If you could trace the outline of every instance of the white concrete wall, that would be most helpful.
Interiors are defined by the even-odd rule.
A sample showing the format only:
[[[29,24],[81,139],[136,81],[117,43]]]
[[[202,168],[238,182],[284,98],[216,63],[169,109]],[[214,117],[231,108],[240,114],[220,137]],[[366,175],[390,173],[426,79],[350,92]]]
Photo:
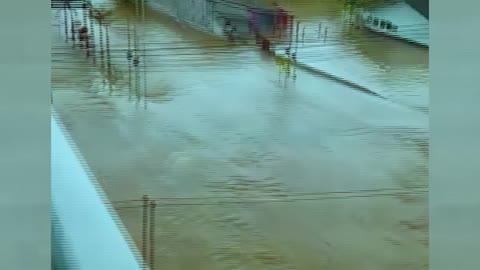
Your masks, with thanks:
[[[54,230],[57,228],[61,229],[64,260],[68,260],[76,264],[72,269],[87,270],[101,269],[106,270],[141,270],[140,266],[136,257],[136,249],[130,244],[129,237],[113,211],[107,207],[108,201],[100,188],[84,163],[82,158],[72,143],[58,119],[54,116],[51,121],[51,182],[52,208],[59,224],[52,224]]]

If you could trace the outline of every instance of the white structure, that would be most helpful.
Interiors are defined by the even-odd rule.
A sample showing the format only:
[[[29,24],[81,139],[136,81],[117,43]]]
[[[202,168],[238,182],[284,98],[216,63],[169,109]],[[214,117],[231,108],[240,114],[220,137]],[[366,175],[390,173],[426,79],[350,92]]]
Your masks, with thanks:
[[[364,26],[373,31],[389,36],[401,39],[423,46],[428,47],[429,45],[429,21],[422,15],[403,0],[392,4],[390,4],[370,10],[362,12],[362,18]]]
[[[53,116],[51,122],[51,188],[53,221],[52,225],[53,269],[67,269],[90,270],[98,269],[113,270],[142,270],[135,248],[112,209],[108,208],[109,203],[99,186],[88,170],[80,155],[62,127],[57,118]]]

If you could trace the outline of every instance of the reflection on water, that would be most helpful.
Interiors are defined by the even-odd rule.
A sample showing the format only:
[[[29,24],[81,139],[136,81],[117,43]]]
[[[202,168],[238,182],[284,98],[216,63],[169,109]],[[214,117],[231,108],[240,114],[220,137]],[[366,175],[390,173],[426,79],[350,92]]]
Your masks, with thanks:
[[[125,17],[132,12],[127,5],[118,4],[114,10],[110,36],[112,58],[118,79],[109,83],[104,72],[83,55],[73,50],[56,34],[53,40],[53,75],[54,105],[138,245],[142,243],[142,208],[139,200],[144,193],[156,200],[155,253],[157,269],[260,269],[366,269],[428,269],[427,178],[428,114],[370,97],[329,80],[298,69],[296,81],[286,84],[274,60],[246,45],[233,45],[226,41],[186,27],[172,19],[147,10],[140,39],[146,47],[145,91],[137,97],[131,97],[125,53],[128,46]],[[365,32],[337,36],[347,42],[352,54],[360,54],[364,59],[383,67],[386,84],[401,83],[428,68],[428,59],[423,51],[392,42],[389,49],[369,39]],[[304,0],[290,3],[290,8],[305,19],[309,16],[341,17],[341,5],[334,1],[321,1],[322,5]]]

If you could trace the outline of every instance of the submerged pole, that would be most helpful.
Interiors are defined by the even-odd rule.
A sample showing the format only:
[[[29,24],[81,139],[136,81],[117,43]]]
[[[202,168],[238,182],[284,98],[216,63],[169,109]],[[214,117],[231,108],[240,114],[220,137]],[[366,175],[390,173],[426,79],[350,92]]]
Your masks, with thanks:
[[[99,25],[99,30],[100,52],[100,56],[101,68],[104,68],[105,63],[104,62],[104,54],[103,37],[103,29],[102,31],[103,25],[102,20],[100,20],[98,21]]]
[[[156,202],[152,200],[150,202],[150,270],[154,270],[155,268],[155,214]]]
[[[143,204],[142,225],[142,246],[143,268],[144,270],[148,270],[147,260],[148,256],[148,248],[147,250],[148,244],[148,240],[147,236],[148,232],[148,217],[149,197],[145,194],[142,198]]]
[[[132,62],[132,58],[131,39],[131,33],[130,18],[128,18],[127,23],[127,36],[128,48],[127,53],[128,71],[128,75],[129,95],[129,100],[131,100],[132,88]]]
[[[70,12],[71,26],[71,33],[72,45],[74,49],[75,47],[75,41],[76,43],[75,36],[75,21],[73,15],[73,14],[74,13]]]
[[[146,51],[146,40],[145,21],[145,0],[141,0],[142,21],[143,30],[142,34],[143,40],[142,38],[143,56],[143,81],[144,101],[144,109],[148,108],[147,107],[147,78]]]
[[[89,24],[90,30],[89,28],[89,33],[88,37],[89,41],[87,45],[88,45],[88,50],[92,53],[90,54],[94,56],[91,58],[93,59],[93,63],[96,64],[96,60],[95,43],[95,30],[92,16],[92,12],[93,12],[91,7],[89,7],[89,13],[88,11],[89,17]]]
[[[304,45],[305,31],[306,26],[304,26],[302,30],[302,45]]]
[[[65,3],[64,6],[64,20],[65,30],[65,34],[66,42],[68,42],[68,18],[67,7]]]
[[[135,88],[137,100],[137,105],[140,98],[140,79],[139,66],[140,58],[139,60],[138,39],[138,31],[137,27],[139,16],[139,0],[135,0],[135,12],[134,33],[134,50],[133,63],[135,70]]]
[[[111,74],[111,60],[110,47],[109,30],[108,24],[106,24],[105,27],[105,32],[106,46],[107,70],[109,77]]]

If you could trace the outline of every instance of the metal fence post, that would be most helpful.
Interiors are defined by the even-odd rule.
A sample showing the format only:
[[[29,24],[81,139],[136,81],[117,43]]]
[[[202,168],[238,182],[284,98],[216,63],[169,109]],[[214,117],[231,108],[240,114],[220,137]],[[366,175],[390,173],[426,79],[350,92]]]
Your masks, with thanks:
[[[148,240],[147,235],[148,231],[148,210],[149,204],[148,206],[149,201],[149,197],[145,194],[142,198],[143,204],[142,225],[142,248],[143,264],[143,268],[144,270],[148,270],[148,265],[146,261],[147,261],[148,256],[147,252],[148,252],[147,248],[148,244]]]
[[[152,200],[150,202],[150,270],[154,270],[155,268],[155,214],[156,202]]]

